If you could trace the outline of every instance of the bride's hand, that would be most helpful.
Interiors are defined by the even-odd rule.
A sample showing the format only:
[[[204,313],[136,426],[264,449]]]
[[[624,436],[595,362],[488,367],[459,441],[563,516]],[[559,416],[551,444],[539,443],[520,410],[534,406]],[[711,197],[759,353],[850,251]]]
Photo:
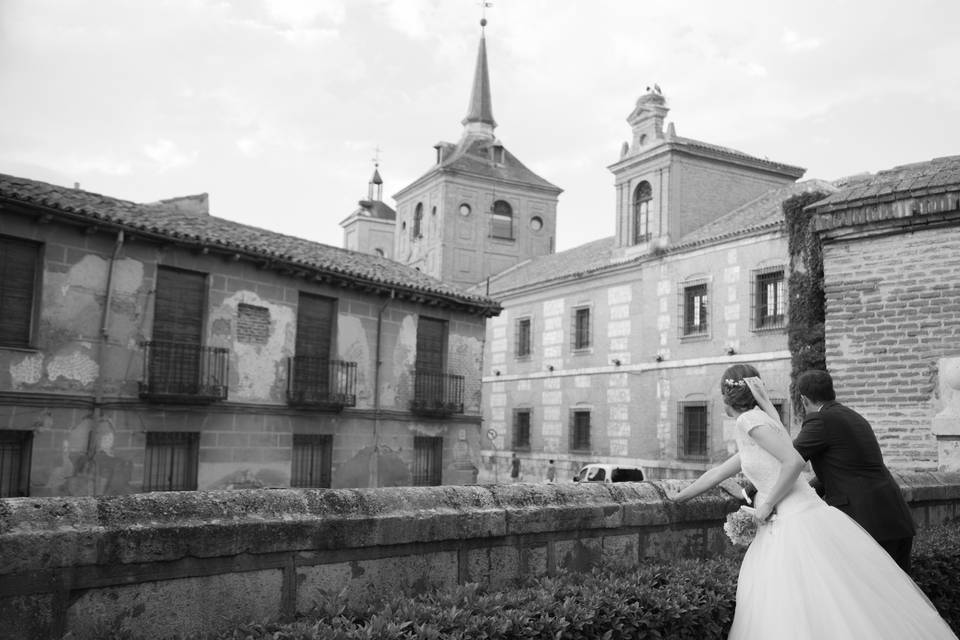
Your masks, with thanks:
[[[758,524],[762,525],[767,523],[772,515],[775,513],[775,507],[770,506],[768,502],[758,506],[754,512],[754,516]]]

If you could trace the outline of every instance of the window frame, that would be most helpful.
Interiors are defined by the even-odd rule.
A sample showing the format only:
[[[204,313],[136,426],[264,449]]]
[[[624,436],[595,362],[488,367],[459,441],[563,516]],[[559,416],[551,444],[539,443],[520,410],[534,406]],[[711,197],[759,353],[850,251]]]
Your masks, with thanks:
[[[513,409],[512,438],[513,449],[518,450],[531,450],[532,409],[527,407]]]
[[[710,448],[710,406],[706,400],[686,400],[677,403],[677,459],[702,461],[709,460]],[[702,410],[702,425],[692,425],[688,421],[688,409]],[[698,429],[702,426],[702,433],[691,434],[691,429],[696,428]],[[691,443],[694,439],[696,435],[696,449],[691,448]]]
[[[570,410],[569,425],[570,425],[569,440],[569,448],[571,452],[590,452],[592,444],[592,429],[591,410],[583,408],[575,408]]]
[[[679,321],[679,335],[682,340],[710,338],[710,288],[708,279],[698,279],[684,282],[678,291]],[[688,310],[696,304],[697,294],[702,290],[701,300],[699,304],[700,310],[700,322],[696,324],[692,323],[693,318],[689,318]],[[699,315],[694,311],[693,316]]]
[[[532,319],[530,316],[518,317],[515,324],[514,354],[516,359],[529,359],[532,355]]]
[[[649,242],[652,237],[650,229],[650,208],[652,200],[652,186],[648,181],[643,180],[635,187],[632,201],[633,223],[633,245]]]
[[[572,308],[571,313],[571,349],[575,352],[582,352],[589,351],[593,345],[592,338],[591,305],[577,305]],[[585,318],[585,323],[580,321]]]
[[[414,436],[413,452],[414,458],[411,474],[411,486],[438,486],[442,484],[443,457],[443,437]],[[421,462],[427,462],[427,468],[420,470]]]
[[[290,484],[291,488],[332,488],[332,464],[333,436],[329,434],[295,434],[292,439],[292,449]],[[298,452],[310,459],[305,463],[299,466],[301,473],[297,475],[298,467]]]
[[[189,431],[148,431],[146,435],[142,488],[143,492],[156,491],[195,491],[198,487],[199,447],[200,433]],[[185,454],[186,458],[180,486],[176,486],[172,481],[167,485],[147,481],[154,476],[159,477],[160,473],[154,473],[151,469],[153,457],[165,447],[175,456],[179,445],[185,445]]]
[[[23,304],[22,315],[17,318],[18,323],[24,328],[25,334],[8,329],[9,321],[0,320],[0,347],[32,349],[36,335],[36,328],[39,315],[38,309],[42,299],[41,282],[43,271],[43,258],[44,244],[29,239],[5,235],[0,235],[0,307],[5,308],[5,313],[11,313],[9,305],[3,303],[4,299],[13,296],[30,297]],[[18,282],[18,278],[6,277],[9,253],[14,246],[32,253],[31,259],[32,283],[18,291],[9,289],[11,282]]]
[[[506,240],[515,240],[514,225],[515,216],[512,205],[506,200],[500,199],[493,202],[491,206],[491,225],[490,236],[495,239]]]
[[[30,430],[5,430],[0,430],[0,498],[17,497],[28,497],[30,493],[30,481],[34,432]],[[10,464],[10,470],[5,467]]]
[[[752,270],[750,283],[751,289],[751,330],[755,332],[771,332],[785,329],[787,324],[787,296],[786,269],[781,265]],[[770,308],[770,302],[767,296],[767,284],[774,284],[774,291],[776,298],[773,304],[775,313],[771,315],[767,315],[762,312]],[[779,279],[770,277],[779,274]]]

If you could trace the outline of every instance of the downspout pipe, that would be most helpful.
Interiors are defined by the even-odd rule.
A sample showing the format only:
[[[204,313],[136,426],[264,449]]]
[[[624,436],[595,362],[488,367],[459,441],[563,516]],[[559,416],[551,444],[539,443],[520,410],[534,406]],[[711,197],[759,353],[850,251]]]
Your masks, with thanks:
[[[112,283],[116,264],[125,241],[124,231],[120,230],[117,235],[113,251],[108,265],[105,297],[99,334],[98,359],[97,357],[99,371],[96,391],[94,399],[94,408],[96,417],[100,418],[101,407],[103,396],[103,379],[105,348],[109,338],[108,328],[112,303],[113,291]]]
[[[375,359],[374,384],[374,405],[373,452],[371,458],[371,483],[373,487],[379,486],[379,440],[381,413],[380,382],[382,362],[381,356],[383,315],[387,307],[395,297],[395,289],[391,289],[390,294],[378,311],[377,318]]]

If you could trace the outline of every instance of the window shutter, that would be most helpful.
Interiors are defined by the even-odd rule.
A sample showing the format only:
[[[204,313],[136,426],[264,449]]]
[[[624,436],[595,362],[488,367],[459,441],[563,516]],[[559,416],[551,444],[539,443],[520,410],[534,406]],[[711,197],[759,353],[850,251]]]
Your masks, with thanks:
[[[30,344],[39,250],[39,244],[12,238],[0,238],[0,344],[26,346]]]
[[[417,339],[416,370],[426,372],[442,372],[444,367],[444,359],[446,348],[446,321],[420,316],[418,322]]]
[[[295,349],[297,355],[312,356],[324,359],[330,359],[334,320],[335,300],[328,298],[301,293],[299,298],[296,343]]]
[[[206,297],[206,274],[161,267],[157,269],[156,297],[154,318],[153,339],[159,341],[168,341],[196,345],[202,344],[204,306]]]

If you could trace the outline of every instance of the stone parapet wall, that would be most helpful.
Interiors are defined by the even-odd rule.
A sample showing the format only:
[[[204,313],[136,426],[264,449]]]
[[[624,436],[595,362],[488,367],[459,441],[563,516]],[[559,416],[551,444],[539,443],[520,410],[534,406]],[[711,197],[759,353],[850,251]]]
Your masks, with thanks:
[[[34,639],[60,637],[71,631],[73,639],[102,637],[112,631],[126,631],[133,637],[151,638],[214,632],[246,622],[282,620],[310,610],[319,594],[349,593],[370,585],[379,590],[423,589],[469,582],[504,584],[518,577],[586,569],[608,559],[631,562],[736,553],[721,532],[725,515],[738,503],[719,490],[680,506],[665,500],[664,496],[684,480],[606,485],[569,483],[328,490],[258,490],[152,493],[123,496],[0,499],[0,617],[10,638]],[[900,478],[920,525],[936,524],[960,517],[960,474],[926,473]]]

